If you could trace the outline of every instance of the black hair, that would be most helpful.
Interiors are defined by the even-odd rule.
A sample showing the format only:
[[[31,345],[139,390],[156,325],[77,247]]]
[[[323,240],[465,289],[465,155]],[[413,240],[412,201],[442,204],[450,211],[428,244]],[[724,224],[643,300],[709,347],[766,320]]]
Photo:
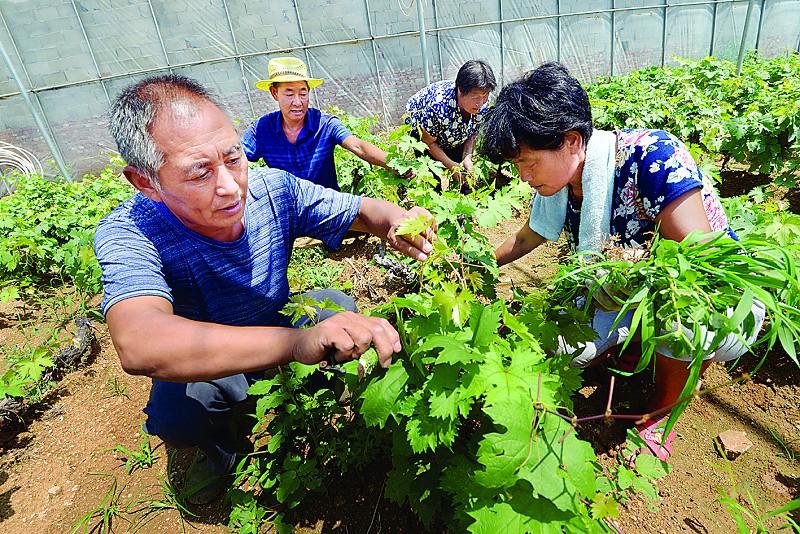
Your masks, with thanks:
[[[481,60],[469,60],[460,67],[455,80],[455,84],[461,95],[465,95],[475,89],[491,92],[496,88],[496,81],[491,67],[485,62]]]
[[[500,92],[494,105],[488,112],[482,127],[482,140],[480,152],[495,163],[517,158],[522,146],[532,149],[558,149],[563,145],[565,134],[570,131],[579,132],[585,146],[592,134],[592,115],[587,93],[563,65],[556,62],[549,62],[525,74],[518,80],[505,86]]]

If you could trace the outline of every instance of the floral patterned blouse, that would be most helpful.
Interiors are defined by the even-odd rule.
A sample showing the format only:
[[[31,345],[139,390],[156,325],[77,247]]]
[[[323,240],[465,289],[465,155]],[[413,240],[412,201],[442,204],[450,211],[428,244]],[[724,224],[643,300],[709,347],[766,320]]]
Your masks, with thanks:
[[[618,244],[625,247],[643,246],[651,237],[655,229],[655,217],[669,204],[683,194],[693,189],[702,189],[703,204],[712,230],[727,230],[733,239],[738,238],[729,227],[727,217],[710,181],[704,177],[684,144],[673,135],[662,130],[634,129],[616,130],[617,146],[610,233],[620,238]],[[577,248],[580,220],[580,201],[575,201],[570,197],[565,226],[568,242],[573,251]]]
[[[471,136],[477,132],[479,125],[488,109],[488,105],[484,105],[477,115],[464,115],[458,106],[456,100],[456,90],[454,81],[440,81],[425,87],[408,99],[406,106],[406,111],[408,115],[405,122],[415,127],[419,125],[433,137],[443,149],[452,149],[461,145]]]

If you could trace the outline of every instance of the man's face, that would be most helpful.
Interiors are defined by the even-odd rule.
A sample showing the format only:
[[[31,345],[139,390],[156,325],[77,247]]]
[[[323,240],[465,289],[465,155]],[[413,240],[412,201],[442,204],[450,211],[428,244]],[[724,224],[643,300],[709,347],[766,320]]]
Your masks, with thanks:
[[[309,101],[309,90],[307,82],[303,81],[298,81],[294,82],[284,82],[273,84],[270,88],[270,93],[277,102],[282,115],[285,120],[293,121],[300,121],[304,119],[308,109]]]
[[[243,229],[242,221],[247,191],[247,161],[241,149],[239,138],[227,116],[215,105],[204,100],[173,103],[171,110],[164,111],[153,127],[152,137],[164,155],[164,162],[158,173],[160,188],[153,190],[152,199],[163,202],[186,227],[204,236],[221,241],[231,241],[241,236]]]

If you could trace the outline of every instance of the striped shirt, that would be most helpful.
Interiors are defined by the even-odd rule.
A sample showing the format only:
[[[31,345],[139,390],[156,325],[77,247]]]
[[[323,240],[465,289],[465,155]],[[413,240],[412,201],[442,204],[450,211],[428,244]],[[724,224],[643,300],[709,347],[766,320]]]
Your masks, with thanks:
[[[252,162],[262,159],[270,167],[284,170],[294,175],[331,189],[339,190],[334,159],[334,149],[352,134],[337,117],[323,112],[315,108],[309,108],[306,115],[304,125],[294,144],[290,143],[283,132],[280,111],[276,111],[263,116],[252,123],[242,137],[242,145],[248,160]]]
[[[300,180],[286,172],[270,169],[255,169],[249,173],[249,191],[244,215],[245,231],[237,241],[221,242],[200,235],[187,228],[161,203],[155,202],[138,193],[120,205],[99,223],[95,236],[95,253],[102,267],[104,292],[102,310],[105,315],[111,307],[122,300],[139,296],[160,296],[171,302],[176,315],[195,320],[230,325],[288,326],[288,319],[279,313],[289,298],[287,269],[294,240],[301,236],[311,236],[321,240],[331,247],[337,248],[359,211],[361,199]]]

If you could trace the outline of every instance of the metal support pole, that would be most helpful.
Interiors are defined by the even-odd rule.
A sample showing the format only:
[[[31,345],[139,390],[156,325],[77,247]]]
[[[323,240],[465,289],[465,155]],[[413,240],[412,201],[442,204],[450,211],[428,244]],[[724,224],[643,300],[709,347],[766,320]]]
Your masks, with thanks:
[[[424,0],[416,0],[420,38],[420,46],[421,46],[425,86],[430,85],[430,79],[428,59],[427,54],[426,31],[425,27],[423,3]]]
[[[443,64],[441,44],[441,33],[437,31],[436,36],[438,58],[439,60],[439,79],[444,79]],[[438,11],[436,3],[436,0],[432,0],[432,3],[434,15],[434,22],[437,30],[438,30],[439,26]]]
[[[764,15],[765,5],[765,0],[761,0],[759,14],[759,19],[757,29],[756,41],[755,46],[756,50],[760,50],[760,42]]]
[[[251,112],[251,117],[256,118],[256,113],[253,104],[244,70],[243,60],[240,56],[237,42],[226,0],[222,0],[222,4],[224,9],[231,36],[235,54],[236,54],[242,78],[243,87],[248,101]]]
[[[158,23],[151,0],[147,0],[147,2],[151,15],[162,52],[164,56],[165,60],[165,65],[172,74],[173,71],[171,64],[170,59],[163,40],[162,34]]]
[[[31,114],[38,129],[45,141],[57,165],[62,176],[68,181],[72,181],[72,174],[68,171],[60,151],[34,106],[31,100],[28,92],[11,60],[6,51],[2,41],[0,41],[0,53],[17,85],[22,96]]]
[[[79,13],[75,0],[70,0],[77,19],[83,36],[88,48],[90,56],[96,71],[98,78],[102,77],[102,73],[93,51],[92,46]],[[101,80],[100,83],[110,107],[111,101],[105,82]]]
[[[311,61],[311,57],[307,47],[306,49],[307,44],[302,25],[299,9],[297,4],[297,0],[292,0],[292,2],[297,20],[298,29],[304,49],[304,53],[309,76],[313,78],[313,75]],[[311,92],[314,99],[315,107],[319,108],[319,100],[316,92]]]
[[[365,8],[367,16],[368,29],[371,40],[371,45],[373,54],[374,64],[380,99],[381,106],[383,114],[384,124],[385,129],[388,131],[389,125],[389,120],[380,73],[377,52],[377,47],[374,38],[369,5],[369,0],[364,0]]]
[[[713,7],[712,22],[711,35],[711,39],[709,51],[709,56],[713,56],[714,54],[715,40],[718,4],[714,2]]]
[[[663,16],[662,23],[662,32],[661,55],[661,67],[665,66],[666,54],[667,28],[667,23],[668,9],[669,5],[668,0],[664,0]]]
[[[148,5],[154,24],[157,35],[161,49],[165,59],[165,65],[169,70],[172,74],[173,70],[170,65],[170,61],[168,53],[165,46],[160,28],[154,10],[151,0],[147,0]]]
[[[611,13],[611,45],[610,52],[610,76],[614,77],[615,71],[614,67],[615,57],[615,12],[613,11]],[[612,10],[615,9],[615,0],[612,0],[611,6]]]
[[[504,60],[505,56],[504,51],[504,38],[503,15],[503,4],[502,0],[498,0],[499,16],[500,23],[499,26],[500,50],[500,86],[502,87],[504,84]]]
[[[20,65],[22,71],[27,81],[27,87],[32,87],[33,84],[24,62],[9,27],[1,10],[0,11],[0,21],[9,37],[12,47]],[[37,93],[31,92],[41,113],[41,117],[46,128],[58,151],[59,156],[60,158],[60,148],[50,124],[47,118],[45,110]],[[55,154],[53,154],[51,149],[51,153],[56,161],[58,161]]]
[[[558,62],[561,62],[562,36],[562,28],[561,5],[560,0],[557,0],[556,5],[557,16],[556,41],[556,58]]]
[[[746,46],[746,40],[750,25],[751,15],[753,10],[754,4],[754,0],[749,0],[746,15],[745,22],[740,43],[737,62],[737,75],[741,74],[741,70],[744,58]]]

